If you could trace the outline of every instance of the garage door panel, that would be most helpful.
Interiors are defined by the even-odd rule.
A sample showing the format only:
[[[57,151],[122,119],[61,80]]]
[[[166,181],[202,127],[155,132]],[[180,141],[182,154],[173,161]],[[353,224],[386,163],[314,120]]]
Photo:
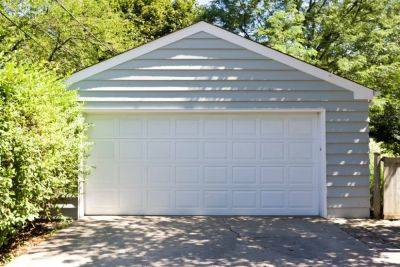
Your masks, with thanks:
[[[285,124],[285,120],[282,118],[263,118],[265,119],[261,119],[261,136],[264,138],[281,138],[285,133],[284,129]]]
[[[175,144],[175,158],[178,160],[196,160],[200,159],[200,143],[195,141],[177,141]]]
[[[266,161],[277,161],[281,160],[281,161],[285,159],[285,146],[284,142],[274,141],[272,142],[261,142],[261,159],[265,160]]]
[[[145,168],[142,166],[135,165],[131,164],[120,164],[119,167],[119,182],[120,188],[133,187],[144,186],[145,184]]]
[[[299,142],[295,141],[293,142],[289,142],[288,145],[288,159],[294,161],[309,160],[313,160],[313,156],[315,155],[314,150],[314,145],[312,141],[306,142]]]
[[[119,121],[119,125],[118,129],[119,137],[132,138],[139,138],[144,136],[144,123],[143,119],[135,118],[121,118]]]
[[[117,166],[113,164],[108,161],[97,161],[92,163],[95,167],[92,168],[91,173],[91,187],[100,189],[103,188],[111,188],[115,187],[118,183],[118,171]]]
[[[257,158],[256,142],[246,142],[240,141],[242,142],[233,142],[232,147],[232,153],[233,151],[232,159],[237,160],[244,160],[242,159],[251,160],[256,160]]]
[[[116,147],[117,143],[115,141],[109,140],[95,140],[92,147],[91,155],[91,159],[97,160],[100,159],[106,160],[107,159],[112,159],[116,158]]]
[[[261,184],[264,185],[280,185],[285,184],[285,167],[283,166],[263,166],[265,167],[261,167]]]
[[[316,114],[235,114],[154,114],[145,114],[97,116],[89,116],[91,121],[97,126],[97,120],[101,126],[95,129],[91,136],[95,144],[89,161],[99,168],[93,171],[85,188],[85,214],[198,214],[216,215],[220,214],[285,215],[296,214],[309,215],[318,214],[318,156],[319,152],[317,118]]]
[[[315,128],[314,125],[315,120],[314,118],[306,117],[297,117],[293,118],[288,119],[288,130],[287,135],[288,137],[299,138],[307,138],[314,137],[314,133],[313,129]]]
[[[181,184],[190,185],[190,184],[194,185],[198,185],[200,182],[200,174],[199,167],[195,166],[180,166],[175,168],[175,183],[177,184]]]
[[[233,184],[242,184],[246,185],[251,184],[257,184],[258,179],[257,178],[257,167],[253,166],[238,166],[232,168],[232,172]]]
[[[227,126],[227,120],[225,119],[217,119],[211,118],[209,119],[205,119],[204,122],[203,130],[204,136],[217,137],[225,137],[228,135]]]
[[[204,208],[207,209],[229,209],[230,207],[230,201],[229,203],[230,197],[230,192],[227,190],[205,190],[204,193]]]
[[[169,210],[171,207],[171,192],[168,190],[148,190],[147,193],[147,199],[146,204],[147,202],[147,208],[151,209],[150,210],[154,209],[158,210],[163,209]]]
[[[147,159],[152,160],[171,160],[172,158],[172,142],[166,141],[153,141],[147,143]]]
[[[180,209],[200,209],[201,207],[201,191],[197,190],[177,190],[175,193],[175,208]]]
[[[289,192],[289,207],[294,208],[312,208],[313,204],[313,196],[312,191],[300,191],[294,190]]]
[[[291,185],[313,185],[314,181],[313,177],[315,177],[314,170],[313,166],[292,166],[288,167],[288,183]]]
[[[204,159],[207,160],[207,159],[214,160],[212,159],[226,160],[229,158],[228,155],[228,143],[226,142],[215,142],[205,141],[204,144]]]
[[[122,214],[128,214],[132,212],[134,212],[141,209],[142,210],[144,209],[145,199],[145,192],[142,191],[144,190],[137,189],[129,190],[123,189],[120,191],[119,198],[119,208],[118,208]]]
[[[232,208],[234,209],[239,208],[254,209],[258,208],[258,194],[256,190],[234,190],[232,193],[232,197],[233,199],[232,204]]]
[[[159,166],[153,165],[147,167],[147,183],[148,185],[161,186],[170,185],[171,181],[171,174],[172,168],[169,166]]]
[[[287,205],[286,201],[287,197],[286,196],[286,191],[282,190],[264,190],[262,191],[261,192],[261,207],[264,208],[283,208]]]
[[[205,166],[203,171],[204,175],[203,177],[205,186],[206,185],[225,184],[229,183],[228,182],[228,167],[224,166]]]
[[[197,119],[191,119],[185,118],[183,119],[176,119],[175,124],[175,136],[178,137],[200,137],[201,135],[199,128],[200,121]]]
[[[171,124],[169,119],[167,118],[159,119],[155,118],[151,118],[147,120],[147,137],[171,137]]]
[[[137,159],[137,160],[145,158],[145,148],[144,150],[145,143],[141,141],[134,141],[120,140],[119,143],[119,159],[124,160]]]
[[[257,137],[258,135],[258,130],[257,123],[256,119],[242,118],[234,118],[232,121],[232,136],[235,137]]]
[[[95,123],[95,128],[90,126],[88,134],[93,138],[112,138],[116,136],[116,132],[115,131],[116,127],[116,123],[115,119],[111,117],[99,116],[95,116],[88,120],[89,123]]]

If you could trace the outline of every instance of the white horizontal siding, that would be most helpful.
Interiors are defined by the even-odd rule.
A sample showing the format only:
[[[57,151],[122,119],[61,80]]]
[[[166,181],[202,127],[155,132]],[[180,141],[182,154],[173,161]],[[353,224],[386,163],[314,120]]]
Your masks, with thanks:
[[[291,70],[292,68],[276,61],[265,59],[256,60],[244,59],[237,59],[233,60],[225,59],[216,60],[208,59],[197,59],[175,60],[146,59],[138,60],[134,59],[113,67],[112,69],[143,70],[217,70]]]
[[[369,215],[368,120],[368,101],[354,100],[352,92],[323,81],[262,56],[204,33],[198,33],[184,39],[124,63],[72,85],[86,101],[86,108],[110,110],[151,109],[169,109],[173,110],[198,109],[214,109],[218,110],[231,109],[259,109],[322,108],[326,109],[327,194],[328,216],[365,217]]]
[[[171,81],[169,80],[175,81],[179,80],[188,81],[192,80],[197,81],[203,80],[206,81],[212,80],[235,81],[278,81],[283,80],[288,81],[292,80],[299,81],[316,80],[316,78],[306,74],[304,74],[294,70],[281,70],[277,71],[271,70],[195,70],[139,70],[112,69],[92,76],[86,80],[118,80],[141,81],[153,80]]]
[[[308,80],[304,81],[242,81],[238,80],[234,81],[210,80],[206,81],[183,80],[177,81],[170,81],[166,82],[161,80],[145,81],[115,80],[84,80],[72,85],[74,88],[84,90],[126,90],[139,90],[143,91],[154,90],[175,90],[179,91],[192,90],[289,90],[293,91],[300,90],[306,91],[337,90],[343,90],[333,85],[323,81],[312,81]]]
[[[222,49],[207,50],[205,49],[193,49],[190,48],[186,49],[159,49],[149,53],[142,55],[136,59],[173,59],[177,60],[182,59],[264,59],[263,56],[250,51],[245,49],[228,49],[230,50]]]

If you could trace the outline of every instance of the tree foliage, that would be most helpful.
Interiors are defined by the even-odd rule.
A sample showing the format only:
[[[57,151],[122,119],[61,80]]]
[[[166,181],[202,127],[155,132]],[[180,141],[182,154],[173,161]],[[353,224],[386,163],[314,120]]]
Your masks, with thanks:
[[[76,92],[67,90],[63,82],[55,75],[38,67],[19,66],[9,63],[0,68],[0,208],[0,246],[14,233],[22,227],[27,220],[33,220],[41,214],[48,214],[55,203],[60,197],[76,196],[78,189],[78,176],[86,171],[78,167],[86,154],[87,142],[85,142],[86,125],[81,114],[81,106],[77,101]]]
[[[48,68],[53,69],[63,75],[76,71],[111,57],[130,48],[135,47],[193,23],[193,21],[197,16],[197,10],[193,0],[110,0],[26,0],[22,1],[4,0],[0,5],[0,49],[4,54],[3,61],[17,58],[18,62],[28,62],[33,63],[44,62]]]
[[[371,115],[370,132],[370,136],[374,138],[378,142],[382,142],[381,146],[386,153],[395,155],[396,156],[400,156],[400,100],[391,100],[389,101],[383,101],[383,103],[377,104],[371,107]]]
[[[283,52],[299,58],[339,75],[350,79],[377,90],[381,99],[389,104],[371,108],[371,124],[373,128],[380,123],[379,118],[387,112],[398,115],[390,118],[393,124],[399,123],[399,113],[393,113],[391,107],[395,107],[400,95],[400,1],[394,0],[370,1],[348,0],[272,0],[268,1],[260,0],[215,0],[204,10],[203,17],[207,20],[251,39],[256,40]],[[371,136],[379,140],[386,142],[385,138],[378,138],[379,134],[386,135],[378,130]],[[393,131],[394,127],[385,130]],[[386,145],[386,149],[394,146]],[[375,129],[384,129],[377,126]],[[396,132],[390,132],[394,136]]]

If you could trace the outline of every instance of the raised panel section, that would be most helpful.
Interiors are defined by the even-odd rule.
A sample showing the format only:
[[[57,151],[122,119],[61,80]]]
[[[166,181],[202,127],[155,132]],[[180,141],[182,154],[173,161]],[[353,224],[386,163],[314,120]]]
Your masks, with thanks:
[[[289,152],[288,153],[289,159],[294,160],[312,160],[313,158],[313,143],[311,142],[291,142],[288,144],[288,148]]]
[[[233,173],[233,183],[236,184],[255,184],[257,181],[257,168],[255,167],[233,167],[232,171]]]
[[[121,188],[143,186],[145,182],[145,168],[142,166],[135,165],[131,164],[120,164],[119,167],[119,183]]]
[[[233,143],[233,159],[238,159],[236,160],[244,159],[249,160],[254,159],[252,160],[256,159],[256,144],[253,142],[237,142]]]
[[[207,184],[211,185],[216,184],[226,184],[228,181],[228,172],[227,167],[211,166],[204,168],[204,182],[207,186]]]
[[[261,134],[263,138],[274,137],[280,137],[284,136],[285,131],[284,124],[284,119],[278,118],[267,118],[261,120]]]
[[[288,176],[289,184],[294,185],[312,185],[313,183],[314,178],[313,167],[311,166],[292,166],[288,168]]]
[[[143,159],[144,157],[144,146],[143,142],[137,141],[120,141],[119,152],[119,156],[121,160],[138,159]]]
[[[199,182],[199,168],[195,166],[180,166],[175,168],[175,178],[176,184],[198,184]]]
[[[191,137],[198,136],[199,132],[199,122],[198,120],[184,119],[177,119],[175,123],[175,132],[177,137],[182,136],[187,136]]]
[[[147,207],[150,209],[166,209],[170,208],[170,201],[171,197],[170,195],[170,191],[164,190],[149,190],[147,193]]]
[[[196,190],[178,190],[180,191],[176,191],[175,198],[175,202],[176,208],[181,209],[189,209],[187,208],[195,209],[200,208],[200,192]]]
[[[103,160],[110,159],[114,159],[115,157],[115,152],[114,141],[96,140],[95,139],[91,152],[91,158],[94,159],[99,159]]]
[[[261,207],[264,208],[282,208],[286,206],[286,201],[285,192],[283,191],[262,191],[261,194]]]
[[[239,190],[237,191],[233,191],[232,194],[232,200],[233,198],[232,207],[234,208],[238,208],[245,209],[243,208],[253,209],[257,208],[257,192],[255,191],[243,191]]]
[[[261,167],[261,184],[269,185],[280,184],[284,184],[285,182],[285,169],[283,166],[279,167],[270,166],[272,167]]]
[[[138,189],[130,190],[126,190],[124,189],[120,191],[119,198],[119,206],[122,212],[125,212],[129,214],[132,210],[133,211],[144,208],[144,202],[145,204],[144,198],[144,194],[143,190]]]
[[[313,200],[313,196],[312,192],[308,191],[293,191],[289,192],[289,206],[292,208],[309,208],[312,206]]]
[[[255,137],[257,134],[257,123],[255,119],[251,119],[247,118],[248,119],[242,118],[244,119],[233,119],[232,124],[232,132],[234,137]]]
[[[119,121],[119,135],[122,137],[128,137],[132,138],[137,137],[142,137],[143,135],[143,131],[144,127],[142,119],[135,119],[121,118]]]
[[[226,137],[227,133],[227,121],[224,119],[209,119],[204,121],[204,135],[206,136],[210,136],[210,137],[214,136]]]
[[[214,209],[216,208],[221,209],[228,209],[229,207],[229,198],[228,194],[230,194],[226,191],[222,190],[219,191],[215,190],[216,191],[206,191],[204,192],[204,196],[205,208],[209,208]]]
[[[111,138],[115,136],[115,131],[114,120],[112,117],[108,118],[100,118],[96,117],[92,119],[94,120],[89,120],[89,124],[90,123],[94,124],[89,129],[89,136],[92,138]]]
[[[149,119],[147,122],[147,136],[150,137],[169,137],[171,132],[170,121],[167,119]]]
[[[164,186],[169,185],[171,180],[171,167],[167,166],[149,166],[147,170],[147,183],[151,185]]]
[[[204,145],[204,159],[228,159],[228,146],[226,142],[205,142]]]
[[[285,158],[285,147],[283,142],[265,142],[261,143],[261,158],[265,160],[269,160],[273,161],[282,160]]]
[[[306,118],[302,117],[299,117],[288,120],[288,136],[296,138],[306,137],[307,138],[313,137],[313,118],[306,117]]]
[[[167,160],[171,158],[171,146],[170,142],[166,141],[153,141],[155,142],[151,142],[147,143],[147,153],[148,159]]]
[[[178,141],[180,142],[176,142],[175,149],[175,151],[176,159],[181,160],[191,160],[198,159],[199,157],[199,145],[197,142],[183,141]]]

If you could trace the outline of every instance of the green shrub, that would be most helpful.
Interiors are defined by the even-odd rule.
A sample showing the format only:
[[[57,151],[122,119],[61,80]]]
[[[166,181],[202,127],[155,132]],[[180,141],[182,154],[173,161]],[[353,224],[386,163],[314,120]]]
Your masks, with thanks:
[[[79,166],[86,154],[87,149],[86,134],[87,127],[81,112],[81,106],[77,101],[77,94],[73,91],[68,91],[62,81],[51,72],[47,71],[40,67],[20,66],[12,63],[8,63],[0,68],[0,197],[0,247],[29,221],[33,220],[41,216],[48,216],[59,198],[77,195],[78,187],[78,177],[83,177],[85,171]]]

